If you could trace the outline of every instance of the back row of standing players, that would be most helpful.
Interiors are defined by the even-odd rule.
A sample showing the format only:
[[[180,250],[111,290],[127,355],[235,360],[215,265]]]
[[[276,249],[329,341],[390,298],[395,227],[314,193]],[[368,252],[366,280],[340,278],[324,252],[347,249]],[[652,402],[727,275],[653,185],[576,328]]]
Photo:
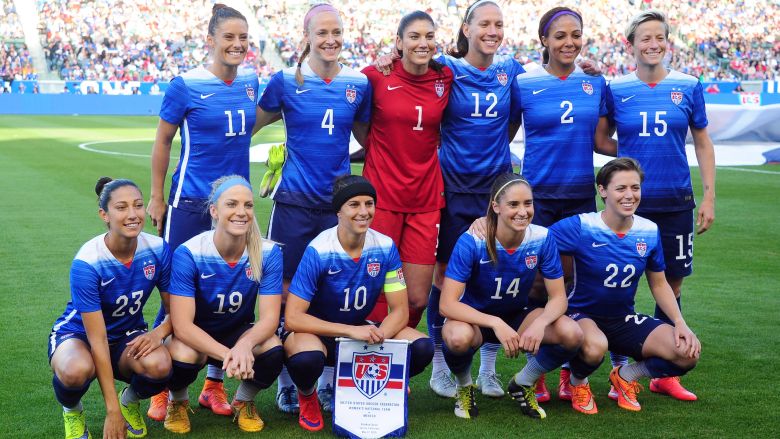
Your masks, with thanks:
[[[281,117],[287,129],[287,155],[282,174],[272,196],[275,202],[268,237],[283,245],[285,295],[308,243],[322,232],[336,225],[331,189],[335,177],[349,173],[350,131],[367,150],[364,174],[376,188],[378,202],[373,228],[391,237],[398,247],[409,296],[410,326],[415,327],[428,303],[429,332],[437,348],[431,385],[439,395],[454,396],[456,388],[441,354],[441,319],[437,312],[439,292],[455,242],[476,218],[483,217],[495,177],[512,170],[508,143],[523,123],[527,143],[522,172],[534,190],[535,223],[544,226],[571,215],[595,211],[592,151],[594,146],[601,152],[636,157],[646,172],[641,213],[659,224],[667,266],[666,277],[678,298],[683,278],[691,273],[694,200],[684,148],[686,133],[691,127],[705,191],[697,219],[700,233],[709,227],[714,217],[714,153],[707,132],[701,85],[694,79],[663,67],[667,45],[668,27],[662,14],[644,13],[632,22],[625,36],[637,62],[637,72],[607,84],[602,77],[584,74],[574,63],[582,47],[583,19],[576,11],[556,7],[540,19],[539,36],[545,48],[545,65],[528,71],[510,57],[495,55],[504,35],[501,10],[495,2],[482,0],[471,5],[465,13],[456,51],[435,60],[435,25],[428,15],[417,11],[402,19],[396,40],[399,59],[393,60],[389,76],[370,66],[362,74],[337,63],[342,44],[342,24],[338,11],[326,4],[313,7],[306,16],[303,30],[306,48],[298,66],[275,74],[259,101],[257,76],[239,69],[248,45],[246,19],[231,8],[217,7],[209,25],[210,64],[173,79],[165,97],[153,153],[152,190],[148,213],[172,249],[212,226],[206,207],[212,181],[229,173],[249,178],[248,150],[252,134]],[[212,367],[199,402],[223,414],[230,412],[221,383],[221,369]],[[478,384],[484,393],[498,396],[494,362],[498,344],[485,346]],[[171,144],[178,129],[182,140],[181,157],[173,175],[168,202],[163,196]],[[290,378],[280,375],[278,403],[283,410],[297,410],[297,400]],[[657,382],[655,389],[683,398],[690,398],[675,379]],[[379,304],[370,318],[380,322],[388,307]],[[619,146],[610,137],[612,128],[617,128]],[[320,392],[327,406],[328,383]],[[567,398],[567,385],[562,385],[560,395]]]

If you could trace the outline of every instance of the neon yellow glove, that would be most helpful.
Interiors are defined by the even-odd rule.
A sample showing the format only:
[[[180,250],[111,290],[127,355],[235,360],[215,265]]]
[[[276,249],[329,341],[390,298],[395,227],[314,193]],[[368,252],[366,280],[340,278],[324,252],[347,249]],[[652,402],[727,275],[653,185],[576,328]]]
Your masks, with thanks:
[[[286,149],[285,144],[279,144],[277,145],[273,145],[269,150],[269,155],[266,163],[267,167],[267,170],[262,179],[259,192],[260,197],[265,198],[271,193],[281,176],[282,169],[286,159]]]

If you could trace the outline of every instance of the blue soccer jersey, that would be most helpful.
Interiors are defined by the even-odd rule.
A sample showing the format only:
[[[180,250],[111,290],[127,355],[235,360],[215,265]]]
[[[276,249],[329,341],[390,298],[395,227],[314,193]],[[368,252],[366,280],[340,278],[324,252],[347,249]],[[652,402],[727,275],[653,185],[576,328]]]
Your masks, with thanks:
[[[53,332],[76,333],[86,333],[80,313],[101,311],[104,319],[109,343],[120,339],[133,330],[146,328],[142,310],[154,287],[165,293],[169,290],[171,261],[169,248],[162,238],[142,232],[138,237],[136,251],[129,267],[118,261],[105,245],[105,234],[101,234],[84,244],[75,256],[70,272],[71,299],[68,303],[65,311],[54,324]]]
[[[496,55],[493,64],[483,71],[471,65],[464,59],[445,55],[437,59],[453,71],[454,79],[441,127],[441,144],[439,156],[446,191],[460,193],[488,193],[497,175],[512,171],[509,147],[508,128],[510,112],[510,91],[512,79],[518,74],[524,71],[522,66],[510,56]]]
[[[595,196],[593,155],[594,137],[599,118],[607,115],[606,96],[606,83],[603,77],[588,76],[578,68],[564,80],[552,75],[541,66],[516,76],[512,89],[512,118],[523,121],[525,140],[525,151],[521,172],[533,188],[535,197],[545,199],[572,199],[591,198]]]
[[[214,243],[214,230],[197,235],[180,246],[174,253],[170,293],[174,295],[195,298],[195,311],[194,324],[211,335],[223,333],[243,324],[255,322],[256,295],[281,295],[282,285],[282,256],[279,247],[269,241],[263,241],[263,272],[259,283],[251,279],[252,274],[247,251],[233,267],[225,261],[219,253]]]
[[[310,303],[308,314],[329,322],[356,325],[363,324],[366,318],[373,309],[383,290],[390,294],[399,288],[387,287],[398,280],[403,284],[402,275],[398,274],[401,267],[401,262],[395,245],[389,237],[371,229],[367,231],[362,254],[358,260],[353,260],[345,251],[338,240],[337,226],[321,232],[307,247],[289,289],[291,293]]]
[[[664,272],[665,266],[659,231],[655,223],[636,215],[630,231],[621,238],[602,221],[601,212],[592,212],[566,218],[552,225],[550,229],[556,240],[561,253],[573,255],[575,264],[575,276],[573,288],[569,295],[569,310],[599,317],[620,317],[634,313],[634,300],[639,281],[644,271]]]
[[[638,160],[644,171],[645,176],[642,186],[642,202],[637,212],[672,212],[693,209],[695,205],[689,168],[685,150],[685,142],[689,127],[703,128],[708,125],[702,86],[696,78],[670,69],[667,77],[653,87],[642,81],[633,73],[614,80],[610,83],[607,101],[611,117],[616,125],[618,137],[618,156],[627,156]]]
[[[331,209],[332,185],[337,176],[350,173],[349,148],[352,126],[355,121],[366,122],[370,121],[371,101],[371,91],[367,76],[343,65],[337,76],[328,84],[311,70],[307,62],[301,68],[305,83],[299,87],[295,79],[295,68],[289,68],[277,73],[272,77],[259,102],[259,106],[266,112],[282,112],[286,129],[287,158],[282,171],[282,176],[271,197],[276,201],[299,206],[324,209]]]
[[[479,311],[496,316],[512,316],[522,311],[528,302],[528,295],[538,271],[547,279],[556,279],[562,277],[563,273],[556,243],[546,228],[531,224],[526,231],[522,244],[511,253],[496,242],[498,260],[495,266],[491,261],[487,251],[486,242],[467,232],[462,235],[456,244],[447,266],[446,277],[466,284],[464,293],[460,301]]]
[[[211,183],[224,175],[238,174],[249,180],[249,148],[256,115],[256,105],[259,86],[257,75],[250,69],[240,69],[234,81],[229,85],[204,68],[200,66],[173,79],[166,91],[160,112],[160,118],[174,125],[178,125],[181,139],[181,152],[179,162],[172,177],[169,204],[178,209],[181,199],[206,200],[211,192]]]

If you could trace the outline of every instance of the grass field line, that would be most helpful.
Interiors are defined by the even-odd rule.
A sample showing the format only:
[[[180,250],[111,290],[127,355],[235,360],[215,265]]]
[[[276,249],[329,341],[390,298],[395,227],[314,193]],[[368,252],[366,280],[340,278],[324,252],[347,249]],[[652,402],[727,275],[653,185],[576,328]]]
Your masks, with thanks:
[[[744,172],[775,175],[780,175],[780,171],[774,171],[755,169],[749,169],[736,167],[718,166],[716,168],[720,170],[730,170]]]
[[[79,144],[78,148],[86,151],[103,154],[112,155],[132,157],[150,158],[151,154],[141,154],[112,151],[106,151],[93,148],[90,148],[91,145],[110,143],[146,142],[152,141],[153,143],[154,139],[145,138],[141,139],[131,139],[109,140],[87,142]]]

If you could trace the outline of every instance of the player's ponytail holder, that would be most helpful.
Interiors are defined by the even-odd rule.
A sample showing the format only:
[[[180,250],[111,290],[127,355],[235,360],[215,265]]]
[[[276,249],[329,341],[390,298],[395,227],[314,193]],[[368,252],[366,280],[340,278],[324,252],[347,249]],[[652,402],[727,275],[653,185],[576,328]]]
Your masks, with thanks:
[[[332,204],[334,211],[338,212],[345,202],[356,196],[363,195],[369,196],[373,198],[375,202],[377,197],[375,189],[371,183],[363,177],[359,176],[353,176],[353,182],[333,193]]]
[[[524,183],[528,185],[528,183],[526,179],[522,177],[518,177],[510,180],[503,184],[495,193],[495,195],[493,201],[498,201],[498,196],[510,185],[516,183]]]
[[[252,187],[244,178],[239,176],[235,176],[227,179],[220,184],[215,190],[212,197],[209,201],[209,204],[214,204],[221,196],[224,192],[231,188],[235,186],[243,186],[247,188],[252,192]]]

